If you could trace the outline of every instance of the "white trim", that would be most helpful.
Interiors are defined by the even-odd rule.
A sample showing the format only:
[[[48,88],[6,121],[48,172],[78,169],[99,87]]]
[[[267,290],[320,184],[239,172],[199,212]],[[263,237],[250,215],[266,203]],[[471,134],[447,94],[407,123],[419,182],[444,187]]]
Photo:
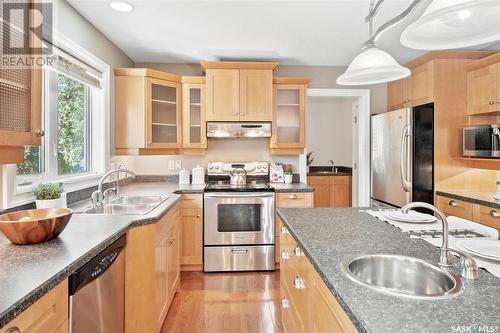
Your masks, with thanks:
[[[359,134],[358,165],[358,201],[357,206],[364,207],[370,207],[370,193],[371,189],[370,176],[371,159],[370,150],[370,118],[371,114],[370,107],[370,89],[307,89],[307,97],[356,97],[359,101],[359,115],[358,122]]]

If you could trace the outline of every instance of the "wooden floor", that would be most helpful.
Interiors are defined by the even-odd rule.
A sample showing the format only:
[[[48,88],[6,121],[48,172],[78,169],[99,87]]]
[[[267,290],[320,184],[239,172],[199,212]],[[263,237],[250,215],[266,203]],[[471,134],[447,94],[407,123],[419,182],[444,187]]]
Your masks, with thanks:
[[[279,272],[226,273],[182,272],[180,292],[176,295],[160,333],[183,332],[195,333],[200,332],[220,333],[257,332],[282,332],[280,317],[280,305]]]

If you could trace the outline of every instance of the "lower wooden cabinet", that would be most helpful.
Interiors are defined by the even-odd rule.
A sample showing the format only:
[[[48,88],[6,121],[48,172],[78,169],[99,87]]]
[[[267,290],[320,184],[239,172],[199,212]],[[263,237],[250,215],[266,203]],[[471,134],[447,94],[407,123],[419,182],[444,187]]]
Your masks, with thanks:
[[[316,332],[320,333],[333,332],[358,332],[316,271],[285,226],[281,231],[280,240],[282,260],[280,270],[280,278],[282,323],[286,333],[303,332]]]
[[[127,244],[125,252],[125,333],[146,332],[156,333],[160,331],[166,315],[180,284],[180,250],[181,246],[180,203],[178,203],[164,216],[156,223],[130,229],[127,235]]]
[[[287,193],[276,193],[276,211],[280,208],[312,208],[313,196],[313,192],[291,192]],[[275,218],[275,222],[276,227],[275,232],[275,261],[278,265],[280,261],[280,244],[281,220],[276,214]]]
[[[331,208],[352,207],[352,176],[308,176],[308,184],[314,188],[314,208]]]
[[[490,207],[463,201],[462,200],[454,199],[438,195],[436,200],[437,202],[437,208],[444,212],[448,216],[454,216],[466,219],[497,229],[500,236],[500,209]]]
[[[68,332],[68,283],[66,279],[23,312],[1,329],[1,332],[15,333],[19,332],[24,333],[51,333]]]
[[[181,247],[181,271],[203,271],[203,194],[185,194],[182,196],[181,207],[182,242]]]

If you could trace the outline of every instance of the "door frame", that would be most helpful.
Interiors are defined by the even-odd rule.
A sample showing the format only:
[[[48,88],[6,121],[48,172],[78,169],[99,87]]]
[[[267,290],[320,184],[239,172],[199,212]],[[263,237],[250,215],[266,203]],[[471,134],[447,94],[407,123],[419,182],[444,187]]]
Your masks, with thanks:
[[[357,162],[358,178],[357,182],[358,186],[358,203],[353,202],[353,206],[366,207],[370,207],[370,192],[371,188],[370,181],[370,168],[371,164],[370,145],[370,117],[371,113],[370,106],[370,89],[307,89],[306,97],[351,97],[358,98],[359,107],[358,126],[358,151]],[[304,166],[300,169],[306,172],[307,168]],[[306,161],[305,157],[301,157],[300,161]]]

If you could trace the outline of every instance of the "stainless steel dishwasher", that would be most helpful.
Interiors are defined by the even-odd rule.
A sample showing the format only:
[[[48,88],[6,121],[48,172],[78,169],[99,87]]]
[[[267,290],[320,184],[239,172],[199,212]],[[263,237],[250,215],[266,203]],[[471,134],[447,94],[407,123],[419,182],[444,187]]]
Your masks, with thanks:
[[[124,333],[124,255],[122,252],[126,245],[126,236],[124,235],[105,249],[77,271],[69,277],[69,307],[70,333]]]

